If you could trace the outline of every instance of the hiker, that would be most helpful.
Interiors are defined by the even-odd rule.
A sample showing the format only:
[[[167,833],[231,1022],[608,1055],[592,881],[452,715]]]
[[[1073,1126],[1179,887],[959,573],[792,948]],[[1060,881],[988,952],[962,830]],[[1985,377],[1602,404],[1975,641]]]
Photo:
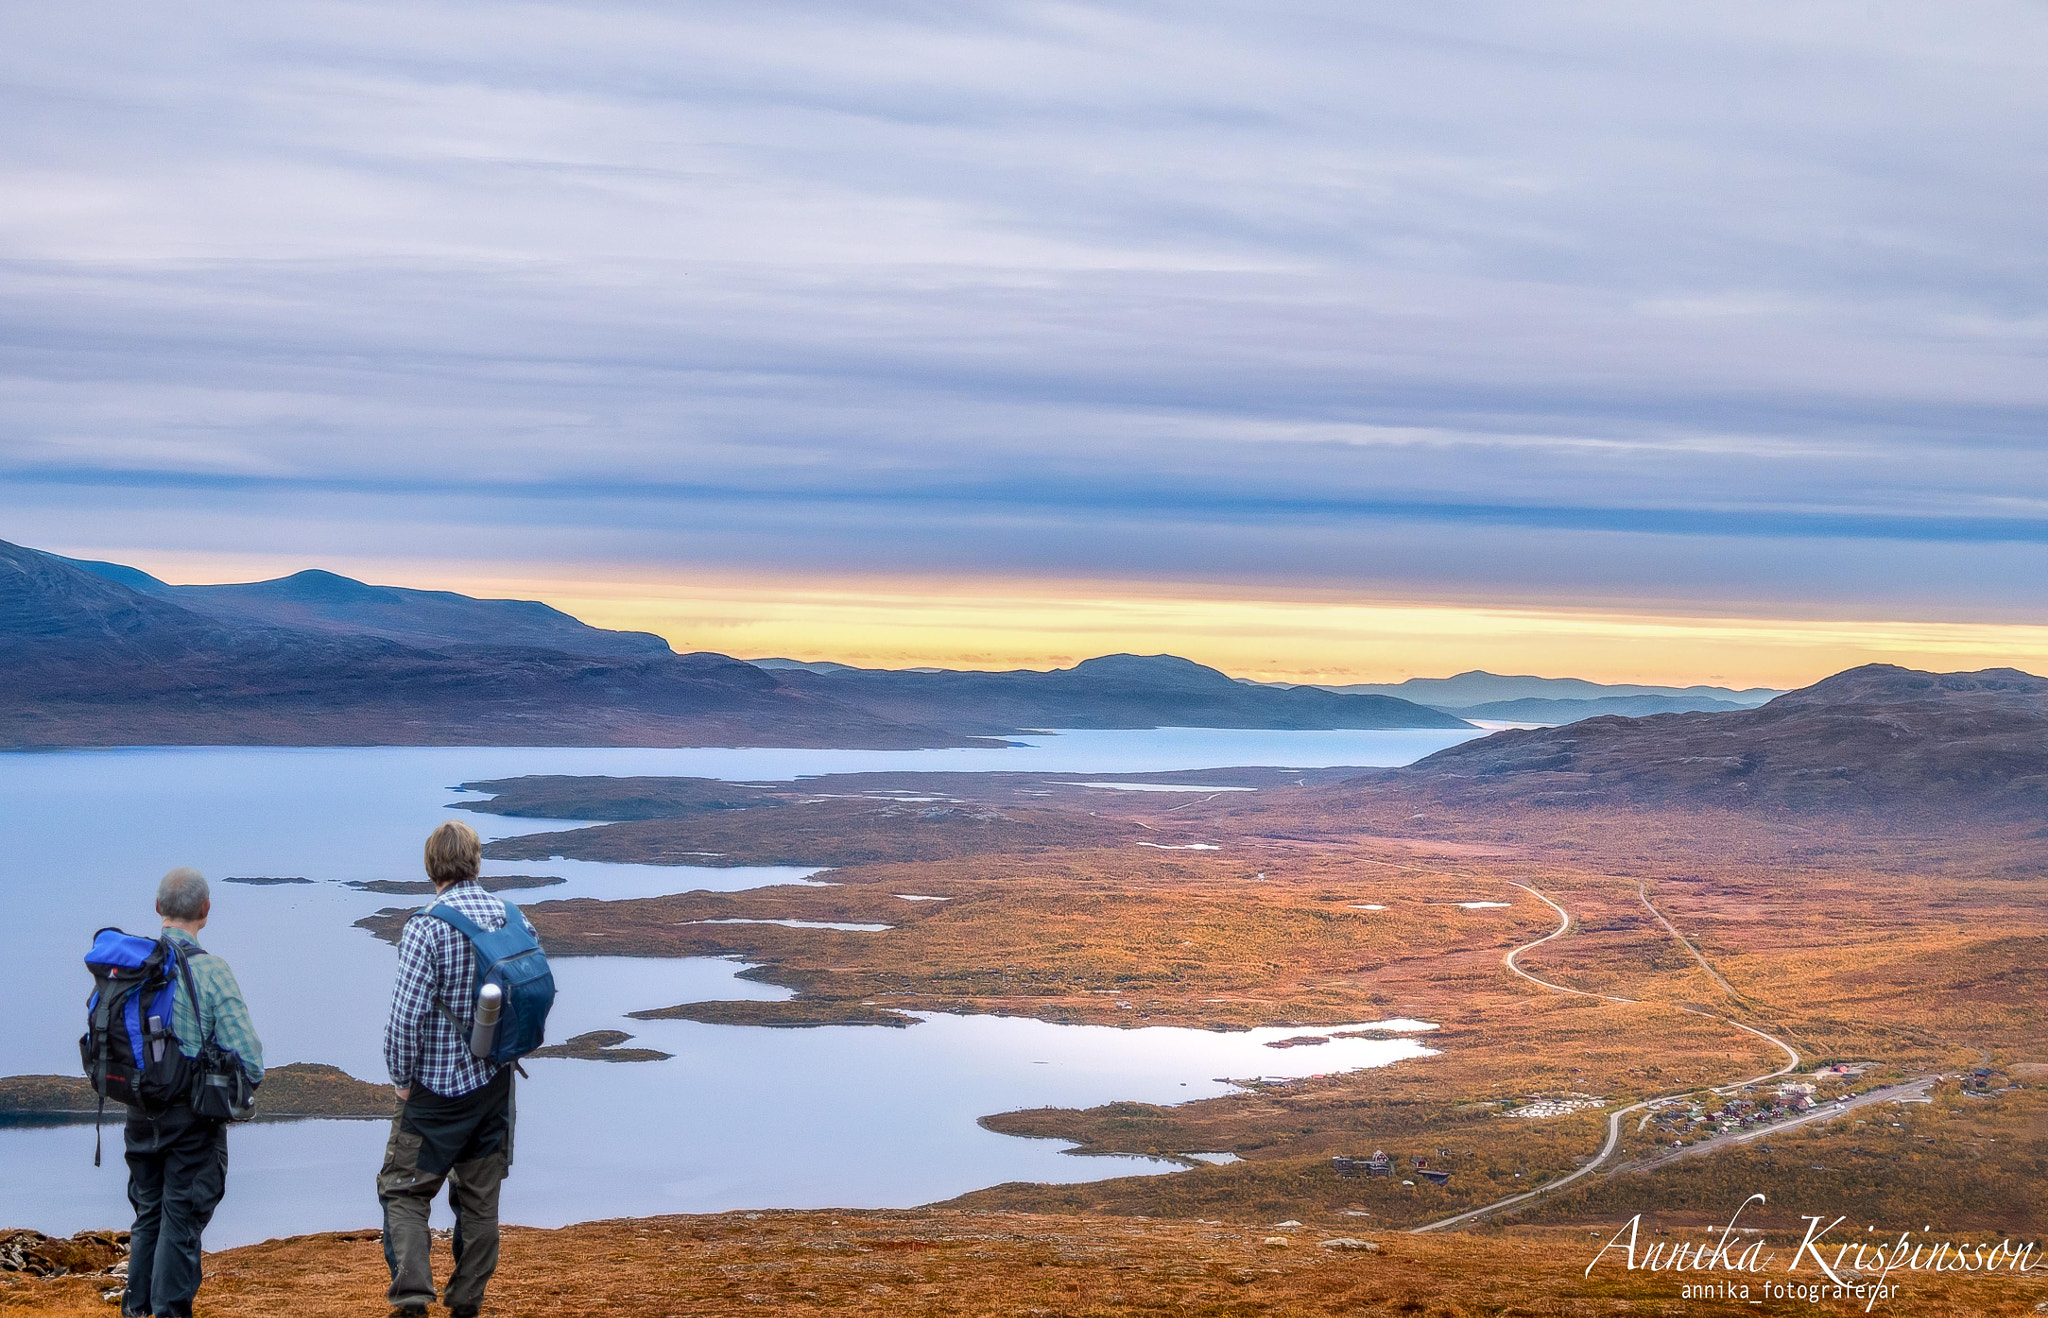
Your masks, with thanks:
[[[514,1123],[513,1071],[518,1057],[538,1046],[554,986],[533,930],[513,905],[492,895],[478,881],[482,843],[470,826],[450,820],[434,830],[425,843],[425,868],[436,889],[435,900],[405,924],[399,943],[399,967],[385,1039],[386,1064],[403,1106],[395,1116],[377,1186],[383,1210],[385,1253],[392,1278],[387,1297],[396,1315],[423,1315],[435,1299],[429,1225],[430,1206],[446,1180],[456,1219],[453,1240],[455,1266],[444,1296],[453,1318],[474,1318],[499,1260],[499,1190],[512,1162]]]
[[[124,1132],[130,1201],[135,1211],[126,1286],[120,1309],[125,1318],[189,1318],[201,1280],[201,1237],[225,1191],[228,1157],[225,1121],[196,1112],[191,1097],[180,1093],[158,1109],[131,1105]],[[164,939],[174,946],[182,967],[173,979],[173,1029],[180,1053],[195,1064],[209,1045],[235,1055],[252,1088],[263,1079],[262,1048],[234,974],[223,959],[202,950],[196,936],[209,922],[210,896],[207,882],[196,869],[181,867],[170,870],[159,883],[156,902]]]

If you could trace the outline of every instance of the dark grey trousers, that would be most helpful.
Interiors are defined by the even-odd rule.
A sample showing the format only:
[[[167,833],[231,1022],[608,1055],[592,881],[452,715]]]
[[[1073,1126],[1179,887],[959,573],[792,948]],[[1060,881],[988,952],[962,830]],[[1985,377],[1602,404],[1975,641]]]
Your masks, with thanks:
[[[454,1270],[446,1289],[445,1302],[451,1310],[480,1309],[488,1282],[496,1270],[499,1257],[499,1195],[508,1167],[509,1147],[501,1147],[484,1156],[456,1163],[443,1174],[420,1170],[421,1135],[402,1129],[403,1116],[394,1119],[377,1185],[383,1212],[385,1254],[392,1278],[387,1297],[391,1306],[430,1305],[435,1302],[429,1221],[431,1205],[445,1181],[456,1218],[453,1240]]]
[[[153,1120],[132,1112],[124,1130],[125,1158],[129,1168],[129,1197],[136,1215],[131,1234],[128,1278],[122,1302],[122,1314],[188,1318],[201,1280],[201,1236],[224,1194],[228,1160],[225,1126],[195,1117],[189,1106],[180,1103]]]

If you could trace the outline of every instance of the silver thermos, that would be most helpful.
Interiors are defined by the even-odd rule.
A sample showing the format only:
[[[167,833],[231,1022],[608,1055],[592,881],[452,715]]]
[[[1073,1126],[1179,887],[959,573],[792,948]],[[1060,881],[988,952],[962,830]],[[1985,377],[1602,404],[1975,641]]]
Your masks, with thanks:
[[[503,990],[496,984],[485,984],[479,992],[470,1045],[473,1056],[480,1059],[488,1056],[492,1049],[502,1010]]]

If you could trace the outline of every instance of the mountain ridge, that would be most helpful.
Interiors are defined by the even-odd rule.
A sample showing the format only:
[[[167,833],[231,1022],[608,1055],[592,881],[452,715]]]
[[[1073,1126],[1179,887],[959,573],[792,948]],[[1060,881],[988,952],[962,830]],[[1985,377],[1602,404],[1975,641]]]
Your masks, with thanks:
[[[1467,720],[1397,698],[1325,692],[1315,688],[1259,688],[1179,656],[1118,654],[1090,658],[1065,669],[1002,672],[791,668],[780,672],[796,688],[832,694],[896,719],[921,709],[955,727],[988,735],[1031,728],[1060,727],[1075,730],[1166,726],[1303,730],[1319,729],[1470,728]]]
[[[1453,708],[1455,713],[1463,718],[1553,724],[1561,724],[1604,715],[1643,717],[1661,713],[1729,711],[1752,707],[1709,697],[1647,695],[1625,695],[1586,699],[1527,697]]]
[[[927,725],[884,719],[815,694],[788,690],[770,674],[716,654],[590,655],[527,646],[450,643],[430,647],[330,626],[303,629],[214,616],[35,550],[0,542],[0,668],[8,677],[0,707],[0,746],[182,744],[526,744],[671,745],[754,744],[769,734],[795,745],[831,744],[843,739],[884,747],[972,744],[973,740]]]
[[[971,745],[1037,728],[1147,728],[1175,726],[1293,729],[1470,727],[1462,720],[1398,699],[1248,687],[1215,670],[1175,656],[1104,655],[1052,673],[968,674],[762,668],[710,652],[678,654],[657,636],[595,629],[544,604],[373,585],[317,569],[270,581],[227,586],[175,586],[120,564],[72,560],[0,541],[0,669],[9,679],[0,700],[0,746],[176,744],[399,744],[785,745],[896,748]]]
[[[139,569],[101,561],[65,559],[73,566],[151,597],[171,602],[220,621],[369,635],[432,648],[461,644],[526,646],[570,653],[619,657],[673,653],[666,640],[653,634],[599,629],[539,601],[476,598],[445,591],[374,585],[321,569],[308,569],[279,578],[247,583],[173,586]]]

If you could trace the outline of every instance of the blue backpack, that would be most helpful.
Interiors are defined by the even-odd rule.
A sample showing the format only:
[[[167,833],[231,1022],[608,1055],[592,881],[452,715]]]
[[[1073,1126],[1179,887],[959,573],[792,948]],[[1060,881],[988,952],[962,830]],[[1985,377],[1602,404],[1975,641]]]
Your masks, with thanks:
[[[108,1099],[145,1112],[160,1111],[191,1090],[191,1069],[174,1031],[174,1001],[182,959],[178,947],[168,939],[136,936],[111,927],[99,930],[84,960],[96,983],[88,1001],[87,1029],[80,1039],[81,1062],[98,1099],[101,1118]]]
[[[515,905],[505,900],[506,923],[497,930],[485,930],[459,911],[435,902],[420,913],[440,920],[462,933],[475,949],[476,978],[470,1002],[473,1021],[476,997],[486,984],[496,984],[503,994],[501,1013],[492,1045],[479,1059],[495,1067],[511,1064],[543,1045],[545,1022],[557,992],[546,956]],[[463,1026],[446,1004],[437,1004],[460,1034]]]

